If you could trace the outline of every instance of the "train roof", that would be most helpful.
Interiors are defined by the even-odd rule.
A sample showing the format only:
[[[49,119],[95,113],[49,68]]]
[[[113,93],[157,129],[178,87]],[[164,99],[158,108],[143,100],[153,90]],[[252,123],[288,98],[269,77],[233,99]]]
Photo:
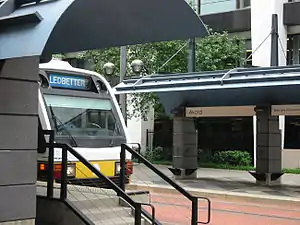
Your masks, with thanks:
[[[43,63],[39,64],[39,68],[42,70],[58,70],[62,71],[79,73],[87,75],[93,75],[98,77],[102,80],[106,80],[104,76],[94,71],[78,68],[72,66],[72,65],[65,61],[57,59],[53,59],[47,63]]]

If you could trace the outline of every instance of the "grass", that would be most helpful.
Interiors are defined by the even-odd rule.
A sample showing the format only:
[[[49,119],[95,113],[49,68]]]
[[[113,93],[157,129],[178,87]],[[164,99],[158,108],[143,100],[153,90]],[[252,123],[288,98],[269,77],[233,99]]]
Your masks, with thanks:
[[[235,170],[246,170],[246,171],[250,170],[254,170],[256,169],[252,166],[235,166],[227,164],[223,164],[209,163],[199,163],[199,167],[206,168],[222,169]]]
[[[225,164],[219,164],[207,162],[201,162],[200,164],[199,162],[199,167],[204,168],[222,169],[235,170],[244,171],[255,170],[255,167],[251,166],[236,166]],[[285,169],[281,170],[285,173],[292,174],[300,174],[300,168],[295,168],[297,169]],[[172,162],[168,161],[154,161],[151,163],[155,164],[164,165],[172,165]]]
[[[244,171],[255,170],[255,167],[251,166],[236,166],[225,164],[206,163],[205,163],[200,163],[199,166],[203,168],[207,168],[222,169],[237,170]],[[282,169],[282,172],[290,174],[300,174],[300,168],[292,169],[284,169],[286,168]]]
[[[170,161],[154,161],[151,163],[155,164],[164,165],[172,165],[172,162]]]
[[[296,174],[300,174],[300,168],[295,168],[297,169],[283,169],[284,174],[285,173]]]

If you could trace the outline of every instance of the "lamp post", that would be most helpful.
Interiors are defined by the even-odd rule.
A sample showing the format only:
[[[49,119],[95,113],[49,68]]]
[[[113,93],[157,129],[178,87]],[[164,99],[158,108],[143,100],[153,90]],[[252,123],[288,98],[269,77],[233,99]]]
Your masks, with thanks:
[[[144,63],[140,60],[138,59],[136,59],[132,61],[130,65],[132,72],[136,74],[136,75],[140,75],[144,67]],[[124,119],[127,126],[127,95],[125,94],[121,95],[120,96],[120,100],[121,110],[123,114]]]
[[[132,61],[130,65],[132,72],[137,75],[140,75],[144,68],[144,62],[138,59],[136,59]],[[126,124],[127,122],[127,113],[126,115],[127,110],[126,103],[127,103],[126,94],[123,94],[119,96],[119,102],[122,114],[125,121]],[[115,66],[113,63],[109,62],[108,62],[104,64],[103,68],[104,74],[111,78],[112,78],[115,71]],[[120,75],[120,82],[122,82],[126,72],[126,65],[122,65],[122,73]]]
[[[144,67],[144,63],[140,60],[139,59],[135,59],[135,61],[134,59],[130,65],[132,70],[136,75],[140,75]]]
[[[105,63],[103,67],[104,73],[106,75],[113,75],[115,71],[115,65],[113,63],[109,62]]]
[[[195,72],[196,68],[196,41],[195,37],[189,39],[188,50],[188,72]],[[197,7],[196,11],[198,15],[199,17],[201,13],[201,0],[197,0]]]
[[[115,75],[115,70],[116,68],[114,64],[110,62],[108,62],[104,64],[103,69],[104,74],[107,80],[110,82],[112,86],[117,85],[119,82],[118,77],[119,79],[119,77]]]

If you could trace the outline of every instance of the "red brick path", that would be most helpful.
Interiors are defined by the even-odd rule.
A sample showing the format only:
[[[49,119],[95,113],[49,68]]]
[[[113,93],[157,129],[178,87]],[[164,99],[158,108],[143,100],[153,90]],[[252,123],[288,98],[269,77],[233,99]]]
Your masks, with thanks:
[[[300,225],[300,207],[291,206],[283,204],[278,205],[262,203],[235,201],[227,201],[216,198],[212,198],[212,208],[211,225]],[[156,213],[156,218],[164,224],[182,225],[186,225],[190,224],[191,210],[191,206],[190,202],[180,195],[155,193],[151,192],[151,199],[152,203],[155,207]],[[202,221],[206,220],[206,208],[204,202],[199,201],[199,219]]]

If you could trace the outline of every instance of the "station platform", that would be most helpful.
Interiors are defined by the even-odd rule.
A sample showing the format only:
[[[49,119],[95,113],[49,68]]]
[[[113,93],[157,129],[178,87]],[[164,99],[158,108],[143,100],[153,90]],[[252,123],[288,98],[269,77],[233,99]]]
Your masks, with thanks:
[[[246,171],[242,171],[218,169],[199,168],[197,172],[197,179],[185,180],[176,180],[176,182],[190,192],[198,196],[216,197],[220,198],[220,197],[228,199],[231,198],[238,198],[246,200],[263,201],[269,201],[287,202],[300,206],[300,174],[284,174],[281,178],[281,185],[273,186],[264,186],[258,185],[253,177]],[[164,181],[141,164],[136,164],[134,167],[134,171],[131,183],[128,188],[135,190],[136,189],[151,189],[152,191],[169,193],[176,190],[172,188]],[[156,165],[157,168],[174,180],[172,173],[168,169],[169,166],[161,165]]]

